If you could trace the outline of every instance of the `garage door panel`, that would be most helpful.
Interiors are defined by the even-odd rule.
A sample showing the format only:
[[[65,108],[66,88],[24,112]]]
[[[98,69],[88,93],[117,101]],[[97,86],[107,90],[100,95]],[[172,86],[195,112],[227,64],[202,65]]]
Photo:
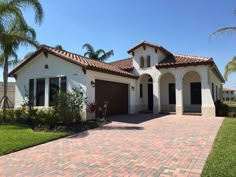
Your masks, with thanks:
[[[96,83],[95,90],[95,100],[99,108],[103,106],[105,101],[108,101],[109,105],[108,103],[107,115],[124,114],[128,113],[128,85],[126,84],[119,83],[106,81],[100,80],[96,80],[95,83]]]

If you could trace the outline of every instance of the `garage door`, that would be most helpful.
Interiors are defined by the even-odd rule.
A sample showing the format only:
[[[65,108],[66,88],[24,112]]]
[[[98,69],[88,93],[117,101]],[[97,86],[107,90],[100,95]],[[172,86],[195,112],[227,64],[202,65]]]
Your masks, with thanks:
[[[104,102],[108,102],[107,115],[126,114],[128,113],[128,84],[124,84],[120,83],[106,81],[100,80],[95,80],[95,100],[97,104],[98,107],[103,107],[104,103]],[[99,112],[98,115],[99,117]]]

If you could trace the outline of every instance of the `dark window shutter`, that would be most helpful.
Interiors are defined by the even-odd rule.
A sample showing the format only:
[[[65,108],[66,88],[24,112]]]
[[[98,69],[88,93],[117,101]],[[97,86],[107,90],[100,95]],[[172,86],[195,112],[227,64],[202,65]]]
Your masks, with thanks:
[[[29,82],[29,104],[32,106],[34,106],[34,79],[30,79]]]
[[[60,86],[61,90],[61,91],[66,92],[67,90],[67,78],[65,77],[61,77],[61,88]]]

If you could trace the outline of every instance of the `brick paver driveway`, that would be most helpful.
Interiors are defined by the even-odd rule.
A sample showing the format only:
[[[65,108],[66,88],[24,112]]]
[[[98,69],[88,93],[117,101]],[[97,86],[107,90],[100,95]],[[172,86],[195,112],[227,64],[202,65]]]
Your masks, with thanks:
[[[157,118],[148,117],[152,115],[131,115],[120,117],[113,117],[114,120],[120,120],[123,122],[118,122],[114,121],[106,126],[101,128],[78,134],[69,138],[65,138],[21,151],[0,157],[0,176],[100,176],[194,176],[199,176],[201,172],[218,130],[222,122],[222,118],[214,118],[189,117],[165,116]]]

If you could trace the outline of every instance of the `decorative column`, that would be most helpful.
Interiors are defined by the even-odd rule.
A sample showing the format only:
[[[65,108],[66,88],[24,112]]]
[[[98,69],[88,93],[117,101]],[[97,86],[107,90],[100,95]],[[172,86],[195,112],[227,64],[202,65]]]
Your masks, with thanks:
[[[159,95],[159,85],[157,80],[156,79],[154,80],[153,78],[153,112],[154,114],[158,114],[159,112],[159,98],[160,100]]]
[[[183,80],[182,82],[182,77],[180,72],[177,72],[176,75],[176,84],[175,82],[176,88],[176,115],[180,116],[183,115],[183,93],[182,89],[183,90],[182,84]]]
[[[207,117],[215,117],[215,106],[212,98],[211,91],[210,86],[209,88],[208,75],[208,70],[207,68],[201,71],[201,87],[202,103],[202,116]]]

